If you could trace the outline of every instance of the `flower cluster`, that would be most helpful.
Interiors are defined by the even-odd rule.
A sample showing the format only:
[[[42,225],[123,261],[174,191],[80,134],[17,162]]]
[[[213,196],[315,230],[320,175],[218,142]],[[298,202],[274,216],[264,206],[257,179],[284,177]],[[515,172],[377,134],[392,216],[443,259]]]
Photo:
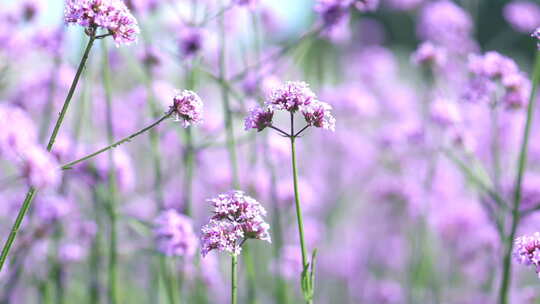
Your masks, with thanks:
[[[509,108],[520,108],[526,104],[530,92],[531,86],[529,79],[519,69],[516,63],[511,59],[491,50],[484,55],[471,55],[469,58],[469,71],[472,73],[473,77],[469,84],[465,95],[466,99],[475,102],[492,98],[497,89],[499,83],[504,90],[501,102]]]
[[[337,24],[347,15],[349,7],[351,3],[350,1],[334,0],[318,0],[315,6],[315,11],[321,16],[323,24],[328,27],[331,27]]]
[[[310,88],[308,84],[304,82],[286,82],[285,84],[273,90],[268,97],[264,108],[257,107],[251,110],[249,115],[245,120],[245,130],[256,129],[260,131],[272,125],[273,112],[277,110],[287,111],[291,113],[301,112],[308,126],[312,126],[333,131],[335,130],[335,120],[331,113],[332,107],[328,104],[317,99],[317,97]]]
[[[507,4],[506,4],[503,10],[503,15],[507,22],[511,25],[513,29],[519,32],[525,33],[529,33],[533,31],[540,26],[540,5],[537,4],[531,1],[513,1]]]
[[[262,217],[266,215],[266,210],[254,199],[246,195],[241,191],[230,191],[215,198],[207,200],[214,208],[213,215],[208,224],[202,227],[202,255],[206,256],[210,251],[215,249],[235,255],[240,254],[242,242],[248,239],[256,239],[271,242],[269,231],[269,226]]]
[[[438,67],[442,66],[446,63],[447,59],[447,53],[445,49],[434,44],[428,41],[429,42],[423,42],[413,54],[411,58],[413,63],[419,65],[426,65]]]
[[[175,95],[173,99],[173,104],[170,108],[170,110],[175,117],[175,121],[181,121],[184,128],[202,123],[203,104],[201,99],[195,92],[188,90],[184,90]]]
[[[168,210],[164,211],[154,220],[154,234],[158,250],[168,256],[181,256],[190,257],[194,255],[196,250],[198,241],[193,229],[192,219],[172,209]]]
[[[536,232],[531,235],[527,235],[519,237],[515,240],[514,256],[518,262],[518,263],[526,265],[534,265],[540,278],[540,232]]]
[[[66,23],[70,23],[77,24],[86,28],[92,33],[98,28],[106,30],[112,35],[117,45],[131,43],[137,41],[137,35],[140,31],[136,20],[130,12],[122,0],[67,0],[65,11],[65,19]]]

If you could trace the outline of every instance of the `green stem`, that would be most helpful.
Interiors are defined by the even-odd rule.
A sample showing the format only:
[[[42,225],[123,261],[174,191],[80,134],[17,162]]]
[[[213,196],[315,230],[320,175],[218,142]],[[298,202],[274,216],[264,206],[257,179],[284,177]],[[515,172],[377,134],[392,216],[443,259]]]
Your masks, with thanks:
[[[528,146],[532,124],[534,113],[534,108],[536,100],[536,94],[540,77],[540,52],[537,51],[533,73],[532,88],[528,104],[526,121],[518,163],[514,192],[514,197],[512,213],[512,220],[510,233],[506,240],[506,251],[503,259],[502,270],[503,275],[499,291],[499,304],[508,304],[508,291],[510,286],[511,280],[512,265],[511,262],[514,240],[520,219],[520,206],[522,194],[522,184],[525,167],[527,163],[527,158]]]
[[[166,114],[156,121],[150,125],[136,132],[105,147],[83,157],[79,159],[66,164],[61,167],[62,170],[66,170],[71,169],[75,165],[92,158],[100,154],[118,146],[122,144],[130,141],[134,138],[150,130],[158,125],[163,121],[171,116],[172,112],[167,112]]]
[[[47,145],[47,150],[51,151],[65,116],[74,93],[81,74],[88,59],[90,51],[96,38],[94,37],[90,37],[86,48],[66,98],[54,128]],[[27,193],[24,201],[18,213],[9,235],[3,247],[0,257],[0,271],[1,271],[5,262],[25,216],[36,193],[36,188],[30,187]]]
[[[194,151],[192,131],[191,127],[185,128],[185,145],[184,164],[185,168],[184,175],[185,173],[184,180],[183,190],[184,200],[184,208],[183,212],[188,216],[192,216],[192,191],[194,164]]]
[[[114,155],[112,149],[109,153],[109,201],[108,210],[110,223],[109,256],[108,279],[109,291],[108,289],[109,299],[109,303],[113,304],[118,303],[117,278],[118,274],[117,265],[117,222],[116,199],[117,194],[116,179],[116,171],[114,161]],[[108,62],[108,50],[105,43],[103,43],[103,85],[105,90],[106,108],[107,135],[109,143],[113,142],[114,137],[112,100],[111,93],[112,92],[110,74]]]
[[[237,304],[237,280],[238,282],[237,273],[237,261],[238,257],[235,255],[233,255],[231,261],[231,304]]]
[[[167,264],[167,258],[164,256],[160,256],[160,265],[161,271],[163,278],[164,283],[167,294],[169,304],[176,304],[177,302],[176,294],[175,290],[176,282],[175,284],[174,274],[169,271],[169,268]]]

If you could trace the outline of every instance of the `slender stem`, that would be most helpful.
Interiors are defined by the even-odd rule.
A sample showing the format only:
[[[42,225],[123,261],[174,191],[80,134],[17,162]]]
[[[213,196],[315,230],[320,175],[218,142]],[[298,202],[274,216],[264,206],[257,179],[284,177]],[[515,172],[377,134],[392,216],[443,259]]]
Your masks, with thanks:
[[[66,98],[54,128],[47,145],[47,150],[51,151],[65,116],[74,93],[81,74],[88,59],[90,51],[95,40],[95,37],[90,37],[86,48]],[[9,235],[3,247],[0,257],[0,271],[1,271],[14,241],[26,214],[36,193],[36,188],[30,187],[27,193],[24,201],[17,215],[15,222],[12,227]]]
[[[113,152],[112,149],[109,153],[109,172],[108,170],[109,180],[108,182],[109,190],[108,211],[110,228],[109,245],[108,285],[109,285],[108,293],[109,297],[109,303],[114,304],[119,303],[117,285],[118,270],[117,269],[117,222],[116,199],[117,194],[116,179],[116,171]],[[113,142],[114,138],[113,118],[111,81],[108,60],[108,52],[106,43],[103,43],[103,84],[105,93],[106,105],[106,115],[107,135],[109,143]]]
[[[185,139],[184,164],[185,168],[184,175],[185,173],[184,180],[183,190],[184,200],[184,208],[183,213],[189,216],[192,216],[192,191],[194,164],[194,152],[192,130],[189,126],[185,131]]]
[[[232,255],[231,264],[231,304],[237,304],[237,285],[238,281],[237,274],[237,261],[238,257],[236,255]]]
[[[297,137],[301,135],[304,131],[310,127],[310,125],[306,125],[306,126],[302,128],[302,129],[295,134],[294,133],[294,137]]]
[[[512,211],[512,220],[510,233],[506,241],[506,251],[503,259],[502,270],[503,275],[499,291],[499,304],[508,304],[508,291],[510,286],[512,267],[511,260],[514,240],[520,219],[520,206],[522,194],[522,184],[525,167],[527,163],[527,156],[529,139],[530,135],[534,112],[534,108],[536,100],[536,94],[540,78],[540,52],[537,51],[533,73],[532,87],[527,110],[527,115],[520,153],[518,163],[518,168],[516,176],[514,192],[514,203]]]
[[[171,273],[167,264],[167,259],[164,255],[159,257],[160,263],[161,272],[162,274],[164,283],[167,294],[169,304],[176,304],[177,302],[175,288],[175,283],[174,274]]]
[[[166,114],[156,121],[150,125],[122,139],[117,141],[114,143],[85,156],[79,159],[66,164],[61,167],[62,170],[66,170],[71,169],[75,165],[92,158],[100,154],[118,146],[126,142],[130,141],[134,138],[146,132],[160,124],[163,121],[171,116],[172,112],[167,112]]]
[[[269,126],[269,127],[277,131],[281,134],[286,137],[289,137],[293,135],[287,133],[279,128],[272,125]]]

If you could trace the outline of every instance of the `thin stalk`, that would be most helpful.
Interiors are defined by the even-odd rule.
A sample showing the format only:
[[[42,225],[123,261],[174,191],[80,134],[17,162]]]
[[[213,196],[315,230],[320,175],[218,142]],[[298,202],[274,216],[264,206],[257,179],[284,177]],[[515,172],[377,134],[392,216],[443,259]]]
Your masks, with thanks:
[[[231,262],[231,304],[237,304],[237,283],[238,279],[237,270],[237,261],[238,257],[236,255],[232,255]]]
[[[520,208],[522,193],[522,184],[525,167],[527,163],[527,157],[528,147],[534,113],[534,109],[536,100],[536,94],[540,78],[540,52],[537,51],[533,73],[532,88],[528,104],[526,121],[518,163],[518,167],[515,182],[511,229],[506,241],[506,249],[502,266],[502,274],[503,274],[499,291],[499,304],[508,304],[508,292],[511,282],[511,278],[512,266],[511,262],[514,239],[520,219]]]
[[[185,168],[183,184],[184,208],[183,213],[188,216],[192,216],[192,191],[194,164],[194,150],[192,130],[191,127],[185,128],[185,140],[184,163]]]
[[[118,303],[117,279],[118,275],[117,262],[117,222],[116,199],[117,194],[116,179],[116,171],[114,163],[114,153],[111,149],[109,153],[109,179],[108,183],[109,189],[109,193],[108,212],[110,224],[109,247],[108,284],[109,303],[114,304]],[[103,43],[103,84],[105,92],[106,106],[106,115],[107,135],[109,143],[113,142],[114,138],[113,121],[112,96],[111,95],[112,92],[108,58],[108,51],[105,43]]]
[[[88,59],[90,51],[96,38],[91,36],[89,40],[75,76],[70,87],[69,91],[59,115],[54,128],[47,145],[47,150],[51,151],[60,128],[62,124],[72,98],[85,65]],[[5,262],[25,216],[29,208],[36,193],[36,188],[30,187],[27,193],[24,201],[18,213],[9,235],[3,247],[0,257],[0,271],[1,271]]]
[[[175,291],[175,287],[176,283],[175,284],[174,274],[173,274],[169,271],[169,267],[167,264],[167,259],[164,255],[159,257],[160,263],[160,269],[162,274],[162,278],[164,283],[168,299],[168,303],[171,304],[176,304],[177,302],[177,295]]]
[[[64,170],[72,169],[73,166],[82,162],[90,159],[100,154],[116,147],[122,144],[130,141],[134,138],[150,130],[158,125],[163,121],[171,116],[172,112],[167,112],[166,114],[156,121],[148,126],[144,128],[109,145],[105,147],[83,157],[79,159],[66,164],[62,165],[61,169]]]

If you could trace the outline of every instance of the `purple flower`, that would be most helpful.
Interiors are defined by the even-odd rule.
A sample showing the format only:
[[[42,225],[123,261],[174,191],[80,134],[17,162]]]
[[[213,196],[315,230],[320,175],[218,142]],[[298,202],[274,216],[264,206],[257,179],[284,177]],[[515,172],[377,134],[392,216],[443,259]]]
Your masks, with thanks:
[[[136,20],[130,12],[122,0],[67,0],[65,11],[65,22],[79,25],[84,27],[91,32],[98,28],[106,30],[112,35],[117,45],[125,44],[129,44],[137,40],[137,36],[140,31]]]
[[[186,128],[192,125],[197,125],[202,123],[203,104],[201,99],[194,91],[184,90],[176,94],[176,95],[173,99],[173,104],[170,108],[175,117],[175,121],[181,121],[184,128]]]
[[[347,15],[349,6],[350,6],[351,2],[350,0],[318,0],[315,6],[315,11],[321,16],[323,23],[326,27],[331,27],[339,23]]]
[[[536,28],[540,26],[540,6],[534,2],[528,1],[514,1],[505,5],[503,11],[503,15],[506,20],[512,27],[516,31],[524,33],[528,33],[533,32]]]
[[[202,227],[202,255],[206,256],[210,251],[215,249],[227,252],[232,255],[236,255],[240,253],[242,243],[248,239],[256,239],[271,242],[269,231],[269,226],[262,217],[266,215],[266,210],[254,199],[246,195],[241,191],[230,191],[215,198],[207,200],[214,208],[213,215],[208,224]]]
[[[472,19],[468,13],[452,1],[444,0],[439,0],[428,4],[423,8],[420,17],[417,30],[418,34],[422,39],[436,42],[447,47],[458,47],[462,49],[469,44],[473,25]]]
[[[0,105],[0,122],[2,126],[2,132],[0,132],[0,155],[10,159],[16,159],[24,151],[34,146],[37,142],[37,130],[31,117],[23,110],[17,107],[1,104]]]
[[[302,113],[308,125],[332,131],[335,131],[335,118],[332,116],[331,111],[332,107],[327,103],[315,100],[308,105],[302,108]]]
[[[461,115],[457,106],[453,101],[447,100],[443,98],[438,98],[432,102],[430,106],[430,115],[432,120],[439,125],[443,127],[447,127],[454,126],[460,122],[461,122]]]
[[[246,131],[250,129],[256,129],[259,131],[263,131],[266,127],[271,126],[274,113],[271,109],[264,109],[260,107],[256,107],[251,110],[249,114],[245,119],[245,129]]]
[[[515,245],[514,256],[518,263],[523,264],[528,266],[533,265],[540,278],[540,232],[536,232],[531,235],[525,235],[517,238],[514,243]]]
[[[266,102],[266,106],[270,109],[275,110],[285,110],[291,112],[296,112],[301,108],[310,104],[314,100],[316,100],[316,96],[307,83],[303,82],[294,82],[290,81],[273,90],[272,91]]]
[[[58,185],[60,181],[61,173],[59,167],[59,165],[52,154],[43,149],[36,146],[32,146],[23,151],[22,156],[21,168],[23,176],[26,178],[28,184],[37,188],[43,188],[54,187]]]
[[[195,253],[198,241],[193,229],[192,220],[188,217],[179,213],[172,209],[164,211],[154,220],[154,233],[158,250],[168,256],[181,256],[192,257]]]
[[[538,28],[532,33],[532,37],[536,38],[536,39],[540,40],[540,27]],[[538,49],[540,49],[540,41],[537,42]]]
[[[413,63],[419,65],[442,66],[446,63],[447,59],[447,54],[445,49],[437,46],[431,42],[427,41],[428,42],[423,42],[413,54],[411,58]]]
[[[193,27],[185,26],[180,31],[179,43],[180,51],[183,56],[187,58],[191,58],[199,53],[203,47],[204,42],[205,40],[205,36],[203,30],[197,27]]]

